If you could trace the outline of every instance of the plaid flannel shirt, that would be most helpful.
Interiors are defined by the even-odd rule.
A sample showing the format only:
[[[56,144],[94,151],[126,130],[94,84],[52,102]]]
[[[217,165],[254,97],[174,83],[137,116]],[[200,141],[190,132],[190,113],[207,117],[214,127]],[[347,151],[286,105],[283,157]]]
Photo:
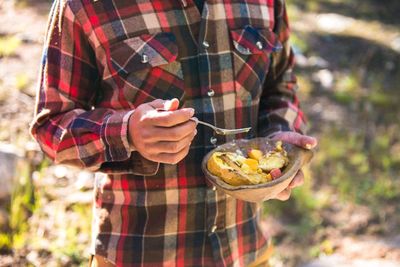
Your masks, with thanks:
[[[183,106],[194,108],[199,119],[226,128],[252,127],[252,131],[238,137],[247,138],[267,135],[277,131],[304,131],[304,121],[296,95],[296,79],[292,72],[294,57],[288,43],[289,31],[284,0],[206,0],[201,13],[192,0],[151,1],[105,0],[57,0],[54,4],[51,12],[42,65],[36,112],[30,131],[40,144],[43,151],[57,163],[67,164],[97,171],[94,202],[93,233],[93,253],[103,256],[118,266],[245,266],[256,259],[266,248],[267,236],[260,227],[260,205],[234,199],[208,185],[202,173],[200,166],[203,156],[217,145],[230,141],[233,137],[216,136],[211,130],[200,126],[186,158],[176,165],[160,164],[147,160],[129,146],[127,136],[127,123],[130,116],[140,104],[159,98],[164,99],[179,98]]]

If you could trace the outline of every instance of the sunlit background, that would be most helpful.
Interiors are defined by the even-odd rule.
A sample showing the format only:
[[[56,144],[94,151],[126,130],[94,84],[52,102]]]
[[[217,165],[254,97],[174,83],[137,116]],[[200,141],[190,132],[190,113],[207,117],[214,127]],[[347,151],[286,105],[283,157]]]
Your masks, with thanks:
[[[291,40],[297,56],[297,71],[300,88],[299,95],[308,118],[311,134],[319,137],[320,143],[312,163],[306,170],[307,178],[305,185],[295,191],[291,200],[284,203],[272,201],[265,204],[265,223],[277,247],[271,262],[273,267],[331,267],[335,266],[389,267],[400,266],[400,29],[400,2],[396,0],[313,0],[301,1],[289,0],[288,7],[293,32]],[[35,96],[35,91],[44,33],[51,1],[25,0],[0,0],[0,266],[78,266],[87,264],[90,230],[93,175],[89,172],[53,165],[45,159],[28,135],[28,124],[32,118]]]

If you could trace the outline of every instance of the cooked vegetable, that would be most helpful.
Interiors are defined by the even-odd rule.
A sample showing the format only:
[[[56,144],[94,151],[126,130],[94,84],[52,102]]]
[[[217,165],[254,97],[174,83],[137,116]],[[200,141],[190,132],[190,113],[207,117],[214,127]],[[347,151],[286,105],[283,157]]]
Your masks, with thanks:
[[[257,149],[250,149],[249,153],[248,151],[248,156],[252,159],[254,159],[258,161],[263,155],[262,151],[261,151]]]
[[[210,158],[207,163],[207,167],[210,172],[224,180],[227,183],[235,186],[242,185],[256,184],[265,183],[280,176],[281,170],[284,167],[288,164],[287,152],[282,148],[282,142],[277,142],[275,149],[264,154],[261,150],[255,149],[250,149],[248,152],[248,158],[244,157],[241,153],[233,152],[215,152]],[[274,171],[274,175],[271,175],[270,171]]]

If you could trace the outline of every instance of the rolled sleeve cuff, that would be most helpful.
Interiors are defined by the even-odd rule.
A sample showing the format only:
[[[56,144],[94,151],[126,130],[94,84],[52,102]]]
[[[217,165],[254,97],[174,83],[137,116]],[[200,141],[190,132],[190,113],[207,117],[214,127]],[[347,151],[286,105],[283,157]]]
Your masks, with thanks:
[[[127,159],[131,156],[131,151],[130,146],[128,140],[128,125],[129,119],[134,110],[129,111],[118,111],[106,117],[102,126],[102,133],[101,133],[104,145],[105,145],[105,159],[107,162],[122,161]]]
[[[128,125],[130,116],[133,114],[134,110],[129,111],[118,111],[108,116],[104,121],[102,128],[102,137],[105,148],[105,157],[106,161],[100,166],[100,171],[108,173],[125,173],[148,176],[156,174],[159,168],[159,163],[151,161],[145,158],[130,145],[128,137]]]

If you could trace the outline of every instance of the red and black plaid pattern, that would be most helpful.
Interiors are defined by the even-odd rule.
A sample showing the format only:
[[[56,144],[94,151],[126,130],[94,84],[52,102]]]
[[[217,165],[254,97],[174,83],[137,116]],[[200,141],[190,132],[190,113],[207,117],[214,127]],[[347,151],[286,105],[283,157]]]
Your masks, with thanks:
[[[216,146],[234,138],[217,136],[211,130],[199,126],[197,135],[186,158],[176,165],[161,164],[147,160],[129,147],[127,136],[127,124],[130,116],[140,104],[159,98],[164,99],[179,98],[183,106],[195,108],[198,119],[226,128],[252,127],[252,132],[237,137],[248,138],[268,135],[279,130],[304,131],[304,121],[296,95],[296,79],[292,72],[294,57],[288,42],[289,32],[284,0],[205,0],[201,13],[193,0],[152,1],[104,0],[57,0],[51,12],[42,67],[36,113],[31,130],[44,152],[57,162],[98,171],[96,178],[93,230],[93,252],[102,256],[119,266],[245,266],[254,261],[266,248],[267,239],[259,224],[260,209],[258,205],[239,201],[209,187],[200,169],[200,164],[204,155]]]

